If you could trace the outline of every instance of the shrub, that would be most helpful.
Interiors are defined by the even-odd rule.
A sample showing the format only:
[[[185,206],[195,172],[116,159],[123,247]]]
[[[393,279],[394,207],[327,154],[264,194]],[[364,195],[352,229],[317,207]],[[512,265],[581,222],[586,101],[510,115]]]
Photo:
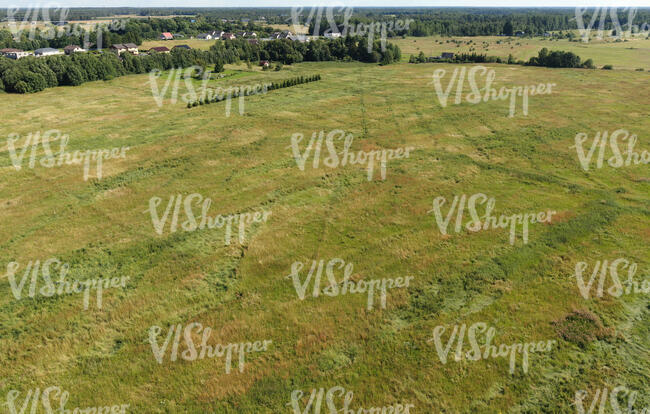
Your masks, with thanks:
[[[613,66],[611,65],[606,65],[601,68],[604,70],[613,70]]]
[[[587,310],[574,310],[566,315],[560,320],[553,322],[559,335],[565,340],[576,344],[582,348],[584,348],[590,343],[594,341],[609,338],[614,336],[613,329],[605,328],[600,318],[595,314]]]
[[[538,52],[538,56],[530,58],[527,64],[531,66],[538,66],[560,68],[576,68],[585,67],[586,62],[582,63],[580,57],[571,52],[557,51],[550,51],[545,47]],[[591,63],[593,66],[593,61]]]

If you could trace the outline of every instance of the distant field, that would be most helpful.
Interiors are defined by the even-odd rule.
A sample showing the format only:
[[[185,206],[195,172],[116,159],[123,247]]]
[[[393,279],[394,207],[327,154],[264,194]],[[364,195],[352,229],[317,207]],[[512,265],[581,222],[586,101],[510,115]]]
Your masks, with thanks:
[[[208,50],[211,46],[215,44],[216,40],[202,40],[196,39],[184,38],[184,39],[161,41],[160,40],[148,41],[144,41],[139,47],[140,50],[147,50],[154,47],[158,47],[162,46],[167,47],[170,49],[177,45],[187,45],[194,49]]]
[[[147,50],[153,47],[165,46],[171,49],[175,46],[180,45],[187,45],[194,49],[209,50],[210,47],[220,40],[202,40],[198,39],[184,38],[186,39],[162,40],[158,40],[144,41],[139,47],[140,50]]]
[[[428,56],[439,56],[442,52],[487,54],[507,58],[510,53],[517,59],[526,60],[537,55],[538,51],[545,47],[551,50],[560,50],[574,52],[584,60],[591,58],[599,68],[609,64],[621,69],[634,69],[643,68],[650,71],[650,40],[642,38],[621,42],[591,40],[589,43],[577,42],[570,42],[566,40],[544,40],[540,38],[529,39],[525,38],[489,37],[456,37],[450,38],[434,36],[436,37],[412,37],[391,39],[390,41],[399,45],[407,60],[410,54],[419,54],[421,50]],[[452,39],[462,41],[461,45],[446,42]],[[471,45],[466,43],[472,41]]]
[[[507,101],[441,106],[430,80],[435,67],[451,72],[460,65],[375,65],[328,62],[291,65],[278,72],[248,72],[245,67],[227,66],[235,76],[210,85],[248,85],[319,73],[324,80],[245,98],[243,116],[235,99],[230,117],[225,117],[225,102],[188,109],[168,91],[162,107],[155,105],[149,75],[135,75],[73,87],[52,88],[33,95],[0,94],[0,137],[56,128],[69,135],[71,151],[130,146],[126,159],[106,161],[103,180],[82,181],[82,166],[14,170],[4,138],[0,145],[0,264],[57,257],[72,264],[70,276],[82,280],[103,276],[131,276],[127,289],[105,291],[103,308],[84,310],[79,295],[15,300],[7,278],[0,278],[0,407],[10,390],[43,389],[56,383],[71,393],[67,408],[128,403],[132,413],[288,413],[291,391],[341,386],[354,391],[353,408],[413,402],[413,413],[571,413],[576,390],[624,384],[639,393],[636,407],[649,407],[650,313],[647,294],[582,299],[573,275],[576,263],[626,257],[639,264],[638,281],[646,279],[650,260],[650,175],[647,165],[582,171],[573,145],[576,134],[625,128],[639,135],[637,149],[650,149],[649,74],[631,71],[594,71],[495,65],[496,87],[555,82],[554,94],[530,97],[529,115],[509,118]],[[157,235],[146,211],[150,198],[197,193],[212,198],[211,216],[266,208],[272,212],[268,223],[249,229],[245,243],[225,246],[221,229]],[[530,225],[530,242],[509,244],[507,229],[440,234],[431,211],[433,198],[483,192],[496,199],[494,215],[556,210],[552,223]],[[244,371],[225,374],[223,358],[157,363],[148,340],[148,327],[199,322],[214,329],[210,345],[272,339],[270,352],[248,354]],[[294,262],[333,258],[353,263],[352,281],[414,275],[411,288],[389,290],[385,309],[366,310],[366,294],[299,299],[288,275]],[[386,180],[367,181],[363,165],[299,169],[290,148],[292,133],[306,135],[336,128],[354,134],[353,151],[415,146],[410,158],[388,161]],[[531,354],[528,374],[523,374],[519,355],[514,375],[509,373],[508,358],[441,363],[431,339],[435,326],[483,322],[497,328],[496,344],[558,340],[552,351]],[[644,61],[634,64],[625,46],[648,47],[646,42],[587,46],[580,55],[605,65],[620,56],[631,67],[650,65],[640,48],[633,52]],[[587,338],[583,346],[565,339],[555,323],[579,309],[593,312],[613,334],[603,335],[586,319],[577,319],[574,332]],[[405,53],[459,51],[423,38],[399,40]],[[529,56],[548,42],[522,40],[523,51],[490,44],[488,54]],[[579,44],[552,42],[560,49],[581,48]],[[145,47],[171,42],[147,42]]]
[[[290,24],[282,25],[278,24],[275,24],[271,25],[265,25],[272,28],[278,31],[290,31],[297,34],[307,34],[309,30],[309,26],[295,25],[288,25]]]

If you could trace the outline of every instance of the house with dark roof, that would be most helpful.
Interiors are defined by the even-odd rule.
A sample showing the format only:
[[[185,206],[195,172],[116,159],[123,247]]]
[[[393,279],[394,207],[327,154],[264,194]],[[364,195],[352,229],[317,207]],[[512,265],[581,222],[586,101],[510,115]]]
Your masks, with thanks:
[[[198,35],[197,34],[197,39],[202,40],[212,40],[213,38],[213,36],[211,34],[207,33],[203,33]]]
[[[149,52],[164,53],[170,53],[170,49],[169,49],[166,47],[154,47],[150,49],[149,48]]]
[[[225,40],[232,40],[236,39],[236,36],[234,34],[230,33],[225,33],[222,35],[222,39]]]
[[[191,47],[188,45],[184,44],[182,45],[177,45],[172,48],[172,50],[177,49],[182,49],[191,50]]]
[[[455,57],[455,53],[443,52],[440,58],[443,59],[452,59]]]

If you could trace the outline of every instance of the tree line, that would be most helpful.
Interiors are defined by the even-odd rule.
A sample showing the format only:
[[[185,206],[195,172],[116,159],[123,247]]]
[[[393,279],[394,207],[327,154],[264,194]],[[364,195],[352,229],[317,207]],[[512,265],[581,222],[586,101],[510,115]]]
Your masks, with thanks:
[[[284,64],[291,64],[306,61],[358,61],[368,63],[390,64],[401,60],[401,51],[399,47],[388,42],[383,49],[380,41],[374,40],[368,48],[368,37],[354,36],[348,36],[344,38],[330,39],[319,39],[304,43],[296,41],[285,40],[265,41],[253,44],[245,40],[236,39],[231,41],[218,42],[209,49],[231,60],[249,61],[254,62],[264,60],[280,62]]]
[[[69,56],[27,57],[16,61],[4,57],[0,58],[0,90],[16,93],[29,93],[38,92],[50,87],[69,85],[74,86],[91,81],[111,79],[129,74],[148,73],[155,69],[164,70],[194,66],[204,67],[214,64],[216,73],[223,71],[223,65],[244,61],[253,62],[268,60],[289,64],[305,61],[332,61],[336,60],[388,64],[401,59],[401,53],[398,47],[389,43],[383,52],[379,42],[374,42],[372,50],[368,51],[367,44],[368,40],[360,37],[349,37],[344,39],[320,40],[305,44],[288,40],[277,40],[252,44],[244,40],[217,42],[207,51],[197,50],[175,49],[170,53],[154,53],[136,56],[125,52],[119,57],[109,51],[82,53],[76,53]]]
[[[288,79],[281,82],[276,82],[270,83],[266,89],[259,91],[243,88],[227,88],[228,95],[224,92],[222,95],[216,94],[210,97],[188,102],[187,109],[201,105],[207,105],[242,96],[249,96],[270,91],[294,86],[321,80],[321,74],[309,76],[306,77],[302,76]]]
[[[549,51],[546,47],[538,52],[538,57],[531,57],[528,62],[515,59],[511,53],[507,59],[496,56],[488,56],[487,54],[467,53],[463,53],[455,54],[453,58],[441,59],[426,57],[422,51],[418,56],[410,55],[409,63],[429,63],[433,62],[440,63],[487,63],[510,64],[515,64],[531,66],[539,66],[555,68],[579,68],[594,69],[595,65],[592,59],[584,61],[577,55],[572,52],[558,51]]]
[[[355,9],[353,15],[345,17],[344,12],[335,13],[330,17],[310,22],[310,34],[317,30],[320,34],[337,28],[342,33],[346,19],[349,26],[372,23],[411,19],[407,30],[399,31],[393,30],[388,32],[389,37],[404,35],[419,37],[436,35],[447,36],[495,36],[502,35],[511,36],[518,32],[523,32],[527,35],[539,35],[547,32],[579,29],[576,17],[576,8],[529,9],[523,8],[501,9],[471,8],[407,8],[369,9]],[[650,22],[650,9],[638,9],[630,22],[630,11],[624,8],[610,9],[589,8],[581,16],[586,27],[593,21],[592,27],[613,30],[619,25],[625,30],[631,24]],[[613,13],[616,17],[616,22],[612,17]]]

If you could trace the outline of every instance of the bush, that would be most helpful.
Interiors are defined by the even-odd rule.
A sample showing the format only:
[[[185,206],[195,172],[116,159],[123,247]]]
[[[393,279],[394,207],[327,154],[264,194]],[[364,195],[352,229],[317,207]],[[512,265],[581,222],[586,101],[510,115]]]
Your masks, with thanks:
[[[565,340],[576,344],[582,348],[584,348],[590,343],[594,341],[614,337],[613,330],[604,327],[600,318],[595,314],[587,310],[574,310],[566,315],[560,320],[553,322],[559,335]]]
[[[613,66],[611,65],[606,65],[601,68],[604,70],[613,70]]]
[[[580,57],[571,52],[557,51],[549,51],[546,47],[539,51],[539,52],[537,57],[533,57],[528,61],[527,65],[534,66],[538,66],[558,68],[579,68],[584,67],[588,62],[582,63],[582,62]],[[593,66],[593,60],[590,64]]]
[[[282,70],[283,66],[282,63],[277,63],[275,67],[275,71],[279,71]]]

